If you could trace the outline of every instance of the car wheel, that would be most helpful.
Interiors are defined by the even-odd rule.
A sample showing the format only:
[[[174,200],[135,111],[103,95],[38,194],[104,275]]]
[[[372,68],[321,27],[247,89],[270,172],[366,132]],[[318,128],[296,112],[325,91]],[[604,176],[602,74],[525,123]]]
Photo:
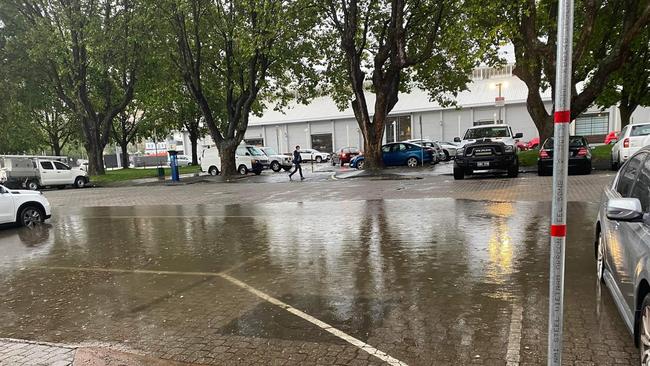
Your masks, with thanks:
[[[214,176],[218,175],[219,173],[219,169],[215,166],[211,166],[208,170],[209,175]]]
[[[590,161],[585,167],[583,171],[583,174],[586,175],[590,175],[592,171],[592,165]]]
[[[641,365],[647,366],[650,365],[650,294],[647,294],[644,299],[642,303],[639,322],[638,327],[638,341],[640,353],[640,357]]]
[[[599,232],[596,244],[596,256],[597,274],[597,278],[599,282],[604,283],[604,276],[603,278],[604,270],[604,249],[602,236]]]
[[[273,170],[275,172],[279,172],[281,170],[281,166],[280,166],[279,162],[275,161],[273,161],[270,166],[271,170]]]
[[[518,176],[519,172],[519,167],[517,163],[516,165],[509,167],[507,171],[507,176],[510,178],[515,178]]]
[[[44,214],[41,209],[35,206],[27,206],[22,208],[19,214],[19,223],[23,226],[28,227],[32,227],[36,225],[44,222],[45,218]]]
[[[613,171],[617,171],[619,167],[619,163],[615,161],[614,162],[614,157],[612,153],[611,158],[611,170]]]
[[[444,161],[449,161],[451,158],[449,152],[447,150],[443,150],[445,157]]]
[[[539,165],[538,166],[538,176],[546,176],[550,175],[549,172],[549,170]]]
[[[465,174],[464,169],[458,167],[454,167],[453,171],[454,179],[457,180],[463,180],[465,176]]]
[[[35,191],[39,189],[39,185],[37,181],[31,180],[27,182],[26,187],[29,190]]]
[[[418,166],[418,159],[414,157],[411,157],[407,159],[407,166],[413,168]]]
[[[323,159],[322,158],[321,156],[317,156],[315,159],[316,163],[321,163]]]
[[[261,175],[262,171],[260,170],[255,170],[254,173],[256,175]]]
[[[84,188],[86,184],[86,179],[83,177],[78,177],[75,179],[74,186],[77,188]]]
[[[357,169],[364,169],[365,164],[365,160],[363,160],[359,161],[356,165]]]
[[[242,175],[246,175],[248,172],[248,168],[244,165],[240,165],[238,169],[239,174]]]

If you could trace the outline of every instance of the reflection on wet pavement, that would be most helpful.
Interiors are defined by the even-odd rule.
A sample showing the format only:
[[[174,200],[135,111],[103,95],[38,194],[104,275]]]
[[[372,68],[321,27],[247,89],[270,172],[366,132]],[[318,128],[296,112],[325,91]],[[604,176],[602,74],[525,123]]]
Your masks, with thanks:
[[[209,364],[266,364],[280,360],[293,364],[382,364],[379,359],[219,276],[225,270],[232,277],[410,365],[504,364],[504,360],[526,364],[545,364],[548,254],[548,203],[427,199],[260,204],[256,205],[87,208],[60,212],[55,221],[34,231],[13,228],[0,231],[0,290],[4,296],[0,309],[0,336],[66,343],[99,342],[125,345],[158,357]],[[594,276],[592,223],[597,205],[570,203],[567,254],[565,329],[565,361],[608,365],[615,361],[632,364],[636,351],[606,289],[599,292]]]

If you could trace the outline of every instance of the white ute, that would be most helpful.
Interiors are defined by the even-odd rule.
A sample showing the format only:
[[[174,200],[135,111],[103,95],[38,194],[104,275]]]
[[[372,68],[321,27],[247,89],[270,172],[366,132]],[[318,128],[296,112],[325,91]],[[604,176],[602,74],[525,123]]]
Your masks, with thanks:
[[[23,190],[12,190],[0,185],[0,224],[6,224],[17,223],[23,226],[30,227],[43,222],[51,217],[51,209],[50,204],[46,198],[39,192]]]
[[[42,187],[53,186],[73,186],[79,188],[85,187],[89,182],[88,172],[78,168],[73,168],[62,162],[55,160],[15,156],[5,156],[0,159],[0,184],[4,184],[10,186],[16,186],[33,190],[37,190]]]

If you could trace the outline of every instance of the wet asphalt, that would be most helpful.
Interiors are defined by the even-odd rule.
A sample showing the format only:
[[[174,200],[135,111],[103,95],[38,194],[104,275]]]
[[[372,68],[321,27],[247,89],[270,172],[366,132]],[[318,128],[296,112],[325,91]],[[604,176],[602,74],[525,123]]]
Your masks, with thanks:
[[[407,365],[534,365],[545,364],[548,298],[548,202],[499,202],[441,198],[326,202],[303,202],[213,206],[209,205],[69,208],[59,210],[50,224],[34,229],[0,228],[0,337],[75,344],[91,342],[142,351],[155,357],[202,364],[342,364],[346,365],[389,364],[303,316],[307,315]],[[564,364],[587,365],[635,364],[636,350],[607,290],[596,282],[592,228],[598,204],[570,202],[566,264]]]

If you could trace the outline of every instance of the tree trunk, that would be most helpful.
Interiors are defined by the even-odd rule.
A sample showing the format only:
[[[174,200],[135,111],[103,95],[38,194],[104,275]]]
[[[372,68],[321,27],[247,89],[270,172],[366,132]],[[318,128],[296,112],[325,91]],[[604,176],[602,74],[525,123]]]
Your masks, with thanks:
[[[126,141],[122,141],[120,142],[121,152],[121,164],[124,169],[126,169],[130,167],[129,155],[128,154],[128,142]]]
[[[630,123],[631,116],[635,110],[636,109],[636,105],[629,105],[622,103],[619,105],[619,109],[621,120],[621,130]]]
[[[191,147],[192,165],[198,165],[198,145],[197,147],[198,141],[198,137],[191,134],[190,134],[189,138],[190,138]]]
[[[53,140],[52,143],[52,151],[54,156],[61,156],[61,152],[62,148],[60,145],[59,141],[55,140]]]
[[[88,171],[89,175],[101,175],[105,174],[105,170],[103,156],[103,148],[99,147],[99,143],[89,143],[87,141],[84,145],[86,151],[88,155],[89,164]]]
[[[534,121],[537,128],[539,132],[540,138],[539,145],[540,143],[540,149],[545,140],[554,136],[554,118],[551,114],[551,116],[547,116],[539,121]]]
[[[220,172],[222,176],[229,177],[237,174],[237,168],[235,160],[235,153],[237,146],[233,141],[225,141],[218,145],[221,162],[221,172]]]
[[[365,163],[364,169],[373,171],[377,171],[383,168],[382,150],[381,149],[382,145],[382,141],[381,136],[378,140],[374,135],[376,134],[368,134],[374,136],[371,138],[366,138],[364,142],[364,157]]]

